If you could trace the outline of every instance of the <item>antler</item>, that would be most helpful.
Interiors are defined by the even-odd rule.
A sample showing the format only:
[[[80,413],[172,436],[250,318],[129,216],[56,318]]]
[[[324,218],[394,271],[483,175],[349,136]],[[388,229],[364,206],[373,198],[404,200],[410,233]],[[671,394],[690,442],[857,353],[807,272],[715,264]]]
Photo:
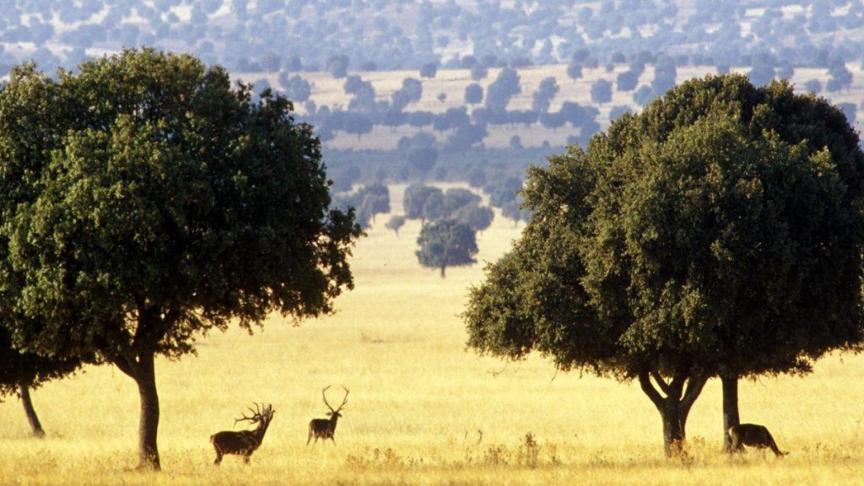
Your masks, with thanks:
[[[252,403],[257,407],[253,410],[250,406],[248,409],[252,414],[252,417],[248,416],[244,413],[240,418],[235,419],[234,425],[236,426],[238,422],[244,421],[248,421],[252,423],[260,422],[262,416],[259,404],[255,402]]]
[[[342,387],[345,391],[345,395],[342,403],[336,411],[337,412],[341,411],[341,410],[345,405],[347,402],[348,395],[350,392],[349,388],[348,390],[343,384]]]
[[[327,400],[326,395],[326,391],[330,388],[329,384],[328,386],[322,389],[322,397],[325,404],[330,410],[331,412],[335,412],[335,411],[332,406],[331,406]]]

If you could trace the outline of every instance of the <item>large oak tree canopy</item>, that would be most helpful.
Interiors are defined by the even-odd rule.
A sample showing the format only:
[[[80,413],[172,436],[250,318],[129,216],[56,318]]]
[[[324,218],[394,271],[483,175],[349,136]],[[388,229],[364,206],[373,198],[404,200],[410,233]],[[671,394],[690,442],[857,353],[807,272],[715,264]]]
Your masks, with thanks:
[[[11,326],[17,343],[42,354],[75,356],[94,351],[137,381],[142,400],[141,463],[159,468],[156,438],[158,407],[153,370],[154,353],[174,358],[194,351],[196,337],[213,328],[225,329],[232,319],[247,330],[273,310],[299,318],[329,312],[334,298],[353,282],[346,258],[359,232],[352,215],[329,209],[330,195],[319,143],[310,126],[293,122],[291,102],[268,91],[253,103],[248,86],[231,89],[229,75],[219,67],[207,68],[192,56],[133,50],[82,64],[77,73],[61,72],[56,82],[28,66],[15,69],[0,98],[0,202],[3,213],[2,237],[7,241],[9,254],[0,273],[0,288],[20,313],[32,318]]]
[[[486,282],[473,290],[466,313],[470,346],[482,352],[518,359],[534,349],[552,357],[560,369],[580,368],[625,379],[636,378],[663,417],[667,453],[683,438],[688,411],[709,377],[808,371],[812,360],[832,349],[856,345],[862,341],[861,249],[864,242],[862,191],[864,161],[856,135],[840,112],[823,99],[797,95],[783,82],[756,89],[743,76],[729,75],[685,82],[651,104],[639,115],[625,115],[592,140],[586,152],[576,148],[550,160],[548,169],[532,168],[524,190],[525,199],[534,216],[510,254],[488,268]]]

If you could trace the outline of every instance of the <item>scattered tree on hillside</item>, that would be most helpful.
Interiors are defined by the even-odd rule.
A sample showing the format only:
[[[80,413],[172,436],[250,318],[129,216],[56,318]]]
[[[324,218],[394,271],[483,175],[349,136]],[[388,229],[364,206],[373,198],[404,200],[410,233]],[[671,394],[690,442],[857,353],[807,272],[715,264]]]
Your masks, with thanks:
[[[423,266],[440,269],[440,275],[444,279],[447,266],[454,266],[469,265],[476,262],[474,257],[478,251],[475,233],[467,224],[451,220],[438,220],[424,224],[417,241],[419,249],[416,253],[419,261]]]
[[[421,66],[419,75],[424,78],[435,78],[438,70],[438,62],[429,62],[431,63],[426,63]]]
[[[483,100],[483,89],[479,84],[473,83],[467,86],[465,90],[464,99],[465,104],[480,104]]]
[[[599,79],[593,83],[592,83],[590,92],[592,100],[596,103],[607,103],[611,101],[612,95],[612,83],[604,79]]]
[[[326,65],[326,70],[335,78],[342,78],[346,77],[349,64],[349,58],[344,55],[336,55],[328,58]]]
[[[232,321],[248,331],[274,310],[300,318],[331,312],[333,299],[353,283],[346,257],[360,233],[351,214],[329,209],[330,197],[319,144],[308,125],[293,123],[288,100],[266,93],[255,103],[246,84],[232,90],[229,74],[219,67],[207,68],[193,56],[131,50],[85,63],[55,81],[28,65],[16,69],[0,94],[0,139],[3,172],[0,176],[0,206],[5,224],[0,235],[8,244],[9,256],[0,260],[0,286],[26,319],[8,321],[17,346],[41,354],[74,359],[96,353],[136,382],[140,398],[139,457],[141,468],[160,469],[157,436],[160,411],[154,364],[157,354],[176,359],[195,350],[196,337],[213,329],[225,330]]]

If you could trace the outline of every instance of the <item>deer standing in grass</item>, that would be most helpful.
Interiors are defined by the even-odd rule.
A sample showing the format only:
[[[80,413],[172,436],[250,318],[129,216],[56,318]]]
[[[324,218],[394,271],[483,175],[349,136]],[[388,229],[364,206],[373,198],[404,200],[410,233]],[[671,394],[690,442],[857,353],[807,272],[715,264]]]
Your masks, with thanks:
[[[780,457],[789,453],[780,451],[774,439],[766,427],[754,424],[740,424],[729,428],[728,433],[731,439],[731,452],[739,451],[743,450],[743,445],[751,446],[759,448],[769,448],[774,452],[776,456]]]
[[[250,407],[251,416],[243,415],[235,421],[235,427],[238,422],[247,421],[253,424],[258,424],[254,430],[238,431],[221,431],[211,436],[210,440],[216,450],[216,458],[213,464],[220,465],[223,455],[232,454],[243,456],[244,463],[249,464],[251,455],[261,444],[264,436],[275,412],[269,404],[263,407],[255,403],[255,411]]]
[[[335,410],[328,402],[326,396],[326,391],[331,387],[328,386],[321,390],[324,403],[330,410],[327,415],[329,415],[330,419],[314,419],[310,421],[307,439],[307,446],[314,436],[316,444],[319,438],[324,440],[329,439],[335,443],[334,434],[338,420],[341,416],[340,412],[347,402],[347,397],[350,392],[346,387],[342,386],[345,391],[345,395],[342,404]]]

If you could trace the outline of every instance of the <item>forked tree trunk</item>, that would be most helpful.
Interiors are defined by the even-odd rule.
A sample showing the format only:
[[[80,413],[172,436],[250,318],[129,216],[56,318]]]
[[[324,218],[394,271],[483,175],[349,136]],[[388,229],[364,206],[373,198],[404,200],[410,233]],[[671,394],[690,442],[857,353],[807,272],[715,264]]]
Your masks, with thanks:
[[[663,430],[664,450],[667,457],[674,457],[681,454],[686,436],[686,423],[691,407],[699,395],[708,378],[700,376],[691,376],[681,373],[676,375],[668,384],[657,371],[646,370],[639,374],[640,386],[655,406],[660,414],[663,424]],[[658,391],[651,382],[652,376],[660,390]]]
[[[738,377],[735,375],[726,375],[721,376],[722,390],[723,418],[723,439],[724,451],[733,453],[731,439],[728,433],[729,427],[740,425],[740,420],[738,406]]]
[[[157,442],[157,438],[160,412],[158,395],[155,380],[154,353],[140,355],[138,365],[134,378],[138,387],[140,402],[139,435],[139,469],[161,470]]]
[[[46,436],[40,421],[33,405],[28,384],[19,384],[19,393],[23,406],[24,410],[32,431],[32,436],[40,438]]]

